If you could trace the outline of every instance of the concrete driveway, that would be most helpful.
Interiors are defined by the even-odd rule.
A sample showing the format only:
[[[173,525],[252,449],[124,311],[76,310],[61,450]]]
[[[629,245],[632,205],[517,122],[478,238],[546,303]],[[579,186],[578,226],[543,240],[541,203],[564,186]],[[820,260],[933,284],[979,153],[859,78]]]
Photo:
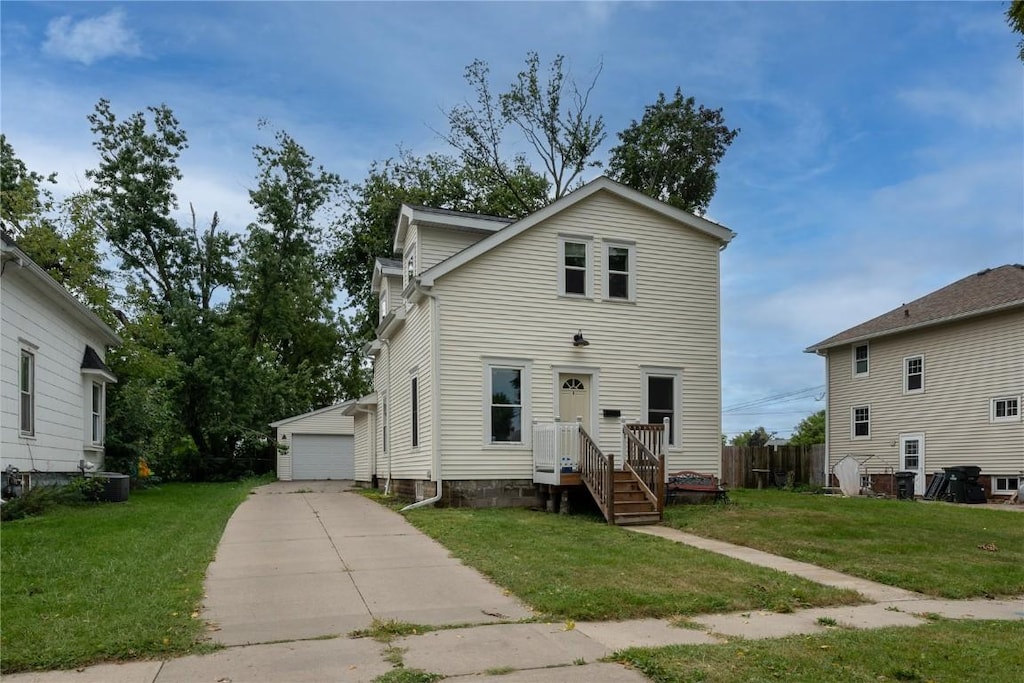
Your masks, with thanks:
[[[481,623],[515,620],[530,616],[530,610],[474,571],[464,566],[443,547],[411,526],[401,515],[348,490],[352,482],[278,482],[257,488],[231,517],[206,577],[203,618],[211,623],[211,639],[228,646],[342,635],[370,625],[375,618],[434,625]]]

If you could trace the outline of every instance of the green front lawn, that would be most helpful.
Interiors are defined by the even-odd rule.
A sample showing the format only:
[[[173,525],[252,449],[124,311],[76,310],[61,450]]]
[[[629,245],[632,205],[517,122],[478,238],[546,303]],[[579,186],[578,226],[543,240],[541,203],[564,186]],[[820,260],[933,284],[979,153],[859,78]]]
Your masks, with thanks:
[[[856,603],[860,599],[854,592],[837,590],[771,570],[608,525],[590,516],[566,516],[515,509],[422,509],[408,512],[410,522],[448,547],[456,557],[485,574],[544,615],[559,619],[588,620],[615,620],[758,609],[786,611],[802,607]]]
[[[39,517],[0,524],[0,612],[3,618],[0,639],[0,668],[4,673],[32,669],[68,668],[103,661],[179,655],[195,651],[205,628],[198,616],[204,574],[230,515],[253,487],[251,482],[223,484],[169,484],[153,489],[132,492],[127,502],[56,508]]]
[[[944,683],[1007,683],[1019,681],[1024,665],[1024,622],[966,621],[940,621],[917,627],[853,630],[836,629],[824,634],[757,641],[739,641],[724,645],[676,646],[657,648],[634,648],[617,653],[613,659],[634,667],[657,683],[746,683],[752,681],[777,681],[789,683],[819,683],[823,681],[841,681],[845,683],[877,683],[881,681],[898,681]]]
[[[737,490],[729,492],[734,504],[709,506],[674,506],[667,509],[665,524],[688,532],[755,548],[882,583],[945,598],[1024,595],[1024,513],[933,503],[815,495],[776,491]]]

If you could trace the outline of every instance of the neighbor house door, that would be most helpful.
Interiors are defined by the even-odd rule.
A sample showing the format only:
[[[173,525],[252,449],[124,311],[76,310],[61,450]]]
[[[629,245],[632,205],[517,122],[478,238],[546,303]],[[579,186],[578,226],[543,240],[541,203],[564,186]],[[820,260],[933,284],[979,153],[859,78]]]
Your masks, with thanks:
[[[562,422],[575,422],[577,417],[581,417],[583,429],[589,434],[593,435],[591,428],[591,375],[560,373],[559,378],[559,417]]]
[[[926,490],[925,473],[925,443],[924,434],[915,433],[913,434],[901,434],[900,439],[900,471],[911,471],[916,472],[915,483],[915,495],[923,496]]]

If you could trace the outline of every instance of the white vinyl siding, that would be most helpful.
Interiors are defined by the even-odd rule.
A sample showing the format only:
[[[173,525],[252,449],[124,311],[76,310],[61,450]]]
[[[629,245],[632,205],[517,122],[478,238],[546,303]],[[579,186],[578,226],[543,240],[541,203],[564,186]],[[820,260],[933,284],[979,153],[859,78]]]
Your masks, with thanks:
[[[853,379],[849,371],[853,353],[851,345],[829,350],[828,411],[835,419],[829,419],[829,456],[832,466],[848,454],[862,459],[870,456],[873,465],[898,469],[897,449],[887,447],[903,433],[926,433],[928,437],[927,468],[929,473],[953,466],[977,464],[983,473],[1024,471],[1024,422],[1019,420],[993,421],[993,398],[1024,396],[1024,311],[1017,309],[871,340],[871,377]],[[920,355],[925,358],[925,393],[905,394],[904,358]],[[852,405],[871,405],[871,440],[852,440],[849,417]]]
[[[430,227],[420,227],[418,231],[419,237],[420,263],[420,272],[428,269],[486,237],[490,233],[483,233],[474,231],[452,230]]]
[[[77,472],[83,459],[99,468],[103,466],[103,447],[90,446],[87,417],[91,410],[90,380],[84,380],[81,366],[86,346],[93,346],[102,361],[110,338],[71,310],[70,301],[55,302],[51,289],[42,289],[32,276],[14,262],[7,262],[0,283],[0,337],[3,341],[0,356],[0,380],[4,388],[0,392],[0,472],[9,465],[24,471],[53,472]],[[31,399],[22,394],[22,352],[31,353]],[[27,409],[31,404],[31,416],[23,415],[23,402]],[[23,427],[31,427],[31,434],[21,432]]]
[[[525,399],[535,420],[550,421],[559,413],[550,378],[555,367],[599,367],[601,374],[594,434],[604,452],[619,453],[619,419],[600,417],[600,409],[618,409],[628,420],[642,419],[641,365],[686,369],[686,400],[678,420],[683,443],[669,450],[667,468],[719,472],[721,420],[719,284],[719,241],[602,191],[565,210],[437,280],[434,290],[441,300],[442,402],[444,477],[448,479],[531,479],[532,451],[517,446],[482,445],[486,429],[481,401],[484,358],[532,358],[534,380]],[[553,267],[560,235],[593,235],[595,254],[603,254],[605,240],[621,245],[624,233],[635,239],[638,266],[631,271],[637,302],[629,310],[629,326],[643,334],[625,334],[621,307],[604,300],[553,296]],[[604,259],[594,259],[594,283],[604,283]],[[581,328],[590,346],[574,348],[571,338]]]

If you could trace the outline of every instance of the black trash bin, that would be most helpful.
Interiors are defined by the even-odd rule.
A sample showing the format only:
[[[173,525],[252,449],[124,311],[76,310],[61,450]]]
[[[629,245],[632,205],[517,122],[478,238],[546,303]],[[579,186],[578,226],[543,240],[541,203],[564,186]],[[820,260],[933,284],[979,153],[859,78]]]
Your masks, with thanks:
[[[955,466],[953,467],[943,468],[949,478],[949,487],[947,495],[947,500],[958,503],[974,504],[987,502],[984,490],[978,482],[981,470],[979,466]]]
[[[914,484],[917,473],[912,471],[901,471],[895,473],[896,493],[897,499],[906,500],[914,500]]]

